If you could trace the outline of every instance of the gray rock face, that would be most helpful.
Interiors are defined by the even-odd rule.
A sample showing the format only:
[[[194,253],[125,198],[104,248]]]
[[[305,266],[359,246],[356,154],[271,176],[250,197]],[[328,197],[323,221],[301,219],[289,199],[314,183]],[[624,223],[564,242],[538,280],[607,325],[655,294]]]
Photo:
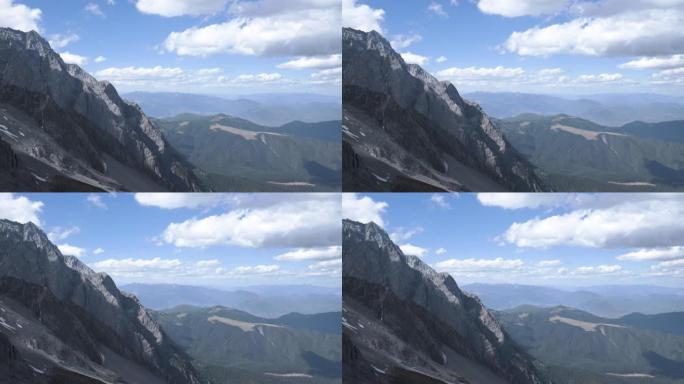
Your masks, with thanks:
[[[477,297],[462,291],[450,275],[438,273],[418,258],[405,255],[381,228],[374,224],[363,224],[345,220],[343,224],[344,333],[346,338],[357,350],[357,361],[360,356],[381,371],[396,371],[397,367],[420,372],[427,376],[450,382],[460,377],[467,382],[480,382],[482,375],[490,375],[509,383],[541,383],[545,382],[529,358],[517,348]],[[353,361],[347,360],[344,365],[352,374],[358,368]],[[373,382],[384,382],[382,377]],[[352,346],[344,346],[348,352]],[[374,365],[382,364],[385,368]]]
[[[532,167],[506,140],[500,131],[478,105],[462,98],[453,84],[440,81],[417,65],[407,64],[382,36],[375,32],[367,33],[350,29],[343,29],[343,90],[345,122],[361,121],[361,127],[345,129],[345,141],[353,146],[355,152],[371,159],[368,163],[378,160],[391,166],[407,176],[447,190],[488,190],[539,191],[545,188]],[[371,183],[367,188],[384,189]],[[375,172],[379,179],[385,179],[384,175]],[[348,184],[353,185],[356,180],[350,180]],[[377,136],[380,131],[384,137]]]
[[[42,371],[67,370],[98,378],[106,382],[116,377],[131,380],[132,372],[138,372],[134,377],[148,377],[160,382],[199,384],[200,380],[185,355],[177,349],[135,297],[121,293],[107,274],[96,273],[74,257],[62,255],[58,249],[36,225],[29,223],[24,225],[0,219],[0,306],[7,324],[0,332],[9,330],[9,336],[14,346]]]
[[[26,33],[0,27],[0,104],[3,114],[0,122],[13,140],[13,146],[74,179],[86,179],[86,183],[102,189],[136,189],[191,191],[201,189],[188,166],[164,140],[160,131],[142,112],[138,106],[124,101],[110,83],[98,81],[78,66],[64,63],[43,38],[35,32]],[[16,115],[18,111],[25,115],[20,126],[7,117]],[[144,182],[134,179],[149,179]]]

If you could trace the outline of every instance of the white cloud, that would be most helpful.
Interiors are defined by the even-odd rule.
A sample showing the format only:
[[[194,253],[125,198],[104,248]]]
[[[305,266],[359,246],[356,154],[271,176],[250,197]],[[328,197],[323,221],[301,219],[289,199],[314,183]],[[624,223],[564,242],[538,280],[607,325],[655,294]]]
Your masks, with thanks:
[[[642,57],[636,60],[633,60],[619,65],[620,68],[637,70],[656,69],[670,69],[680,67],[684,67],[684,54],[654,57]]]
[[[526,73],[522,68],[518,67],[514,68],[500,66],[488,68],[486,67],[470,67],[464,68],[454,67],[442,70],[437,72],[436,75],[438,78],[445,79],[456,82],[479,80],[502,79],[510,79],[522,76]]]
[[[435,252],[436,255],[441,255],[446,253],[448,251],[444,248],[438,248]]]
[[[341,13],[337,0],[301,0],[294,2],[275,2],[271,0],[260,0],[251,3],[239,2],[231,7],[232,19],[222,23],[190,28],[180,32],[172,32],[162,44],[165,51],[188,56],[205,56],[223,53],[263,56],[315,56],[335,54],[339,53],[341,42]]]
[[[438,271],[442,271],[451,273],[468,272],[494,271],[499,270],[506,270],[517,269],[523,267],[524,263],[521,259],[505,259],[500,257],[493,259],[476,259],[472,258],[464,259],[450,259],[436,263],[435,267]]]
[[[52,48],[55,49],[59,48],[63,48],[67,46],[72,43],[76,42],[81,38],[77,34],[72,33],[65,35],[60,34],[56,34],[50,35],[49,39],[49,43]]]
[[[441,193],[437,194],[435,194],[431,195],[430,199],[431,203],[432,203],[438,207],[444,209],[450,209],[451,205],[446,199],[447,196],[451,196],[449,194]]]
[[[102,209],[106,209],[108,208],[106,204],[102,199],[102,197],[100,194],[96,194],[92,193],[94,194],[89,194],[86,199],[87,202],[96,207]]]
[[[60,227],[55,227],[47,234],[49,239],[53,242],[61,241],[64,240],[72,235],[76,234],[80,232],[80,228],[76,226],[66,228]]]
[[[135,259],[131,258],[121,259],[109,259],[96,262],[92,264],[94,270],[106,272],[114,276],[120,276],[135,273],[141,273],[164,270],[168,271],[177,269],[181,267],[182,263],[179,259],[164,259],[157,257],[150,259]]]
[[[167,79],[177,77],[185,73],[182,69],[177,67],[171,68],[159,66],[151,67],[131,67],[122,68],[112,67],[101,70],[95,73],[96,77],[112,81],[140,80],[159,79]]]
[[[614,82],[618,81],[623,80],[624,76],[619,73],[614,73],[610,74],[606,73],[607,74],[591,75],[582,75],[578,76],[577,81],[585,83],[605,83]]]
[[[87,64],[89,58],[68,52],[63,52],[59,54],[64,62],[70,64],[75,64],[81,66]]]
[[[679,84],[684,82],[684,67],[679,68],[671,69],[661,71],[653,75],[654,82],[662,84],[675,83]]]
[[[102,17],[106,16],[105,15],[98,4],[92,3],[88,3],[84,8],[84,10],[95,15]]]
[[[477,198],[480,203],[485,206],[496,207],[507,209],[518,209],[527,208],[531,209],[538,208],[553,208],[566,206],[573,207],[586,201],[593,200],[592,195],[575,194],[555,193],[478,193]]]
[[[419,234],[425,230],[421,227],[417,227],[408,229],[406,228],[400,227],[395,230],[389,235],[393,242],[401,242],[406,241]]]
[[[436,59],[437,64],[438,63],[442,63],[448,61],[448,58],[444,57],[446,56],[441,56]]]
[[[373,222],[379,226],[384,227],[385,223],[382,217],[388,207],[387,202],[377,202],[367,196],[360,197],[357,193],[346,193],[342,195],[342,210],[343,218],[352,220],[363,223]]]
[[[107,59],[107,58],[103,56],[99,56],[97,57],[96,57],[94,61],[97,63],[101,63],[106,61]]]
[[[479,0],[477,6],[483,13],[499,15],[507,17],[534,16],[557,13],[565,8],[567,0],[517,0],[513,1],[509,0]]]
[[[422,66],[426,64],[429,60],[429,58],[427,57],[416,54],[409,52],[401,52],[403,53],[399,53],[406,63],[411,64],[416,64]]]
[[[375,31],[383,33],[383,29],[380,24],[384,21],[385,10],[381,9],[376,9],[372,8],[367,5],[359,3],[355,0],[342,0],[342,10],[343,26],[359,30],[366,32]]]
[[[320,272],[339,273],[342,267],[342,259],[337,259],[333,260],[321,261],[308,266],[309,269]]]
[[[341,84],[342,67],[336,67],[338,68],[333,68],[321,70],[311,74],[311,78],[313,83],[326,84]]]
[[[211,259],[213,260],[201,260],[195,263],[196,266],[201,267],[213,267],[218,266],[221,264],[219,260],[215,259]]]
[[[257,265],[255,266],[244,266],[238,267],[233,270],[233,273],[240,275],[244,275],[267,274],[279,271],[280,267],[277,265]]]
[[[60,251],[63,255],[68,255],[73,256],[79,258],[85,255],[86,252],[85,249],[65,243],[66,244],[58,244],[57,246]]]
[[[539,267],[544,268],[556,266],[560,265],[563,263],[559,260],[555,259],[556,260],[543,260],[538,262],[537,265]]]
[[[684,234],[684,223],[681,219],[684,214],[684,199],[675,195],[647,195],[635,196],[634,200],[624,194],[623,201],[599,208],[582,208],[567,213],[555,215],[544,218],[535,218],[527,221],[512,224],[504,234],[499,237],[500,241],[522,247],[542,248],[561,245],[608,248],[626,247],[631,248],[655,248],[681,245]],[[609,200],[616,196],[609,196]]]
[[[7,27],[27,32],[33,30],[40,31],[39,23],[41,22],[42,12],[39,8],[31,8],[22,4],[15,4],[13,0],[0,0],[0,27]]]
[[[420,34],[404,35],[395,35],[390,42],[392,47],[396,50],[401,50],[407,48],[413,44],[422,40],[422,36]]]
[[[444,11],[442,4],[441,4],[434,1],[429,4],[427,8],[428,12],[437,16],[442,17],[448,17],[448,15],[446,11]]]
[[[278,73],[262,73],[260,74],[246,74],[240,75],[235,78],[235,81],[240,82],[270,82],[277,81],[282,79],[282,75]]]
[[[215,14],[223,10],[227,4],[227,0],[141,0],[137,0],[136,7],[141,13],[152,14],[167,17],[172,17],[186,15],[195,16]]]
[[[641,249],[615,257],[619,260],[634,261],[657,261],[684,258],[684,246],[672,246],[674,247],[647,249]]]
[[[339,200],[329,199],[288,201],[268,207],[235,209],[224,214],[214,215],[199,219],[195,218],[183,222],[169,224],[161,236],[162,241],[180,247],[201,247],[225,245],[232,245],[246,247],[292,247],[307,248],[324,246],[339,245],[341,236],[340,207]]]
[[[107,0],[107,4],[111,6],[112,6],[116,5],[116,0]]]
[[[525,31],[512,33],[502,47],[506,50],[520,55],[545,56],[565,53],[598,56],[651,56],[668,55],[681,53],[684,48],[684,29],[680,28],[684,21],[684,11],[675,7],[671,9],[650,9],[638,11],[628,11],[603,17],[580,17],[564,23],[532,28]]]
[[[620,272],[622,271],[622,267],[619,265],[599,265],[597,266],[584,266],[576,268],[576,273],[581,275],[584,274],[610,274]]]
[[[210,193],[137,193],[133,196],[137,203],[143,206],[155,207],[165,209],[191,208],[206,207],[211,207],[219,205],[227,201],[234,201],[231,197],[231,195]]]
[[[282,261],[298,261],[321,260],[328,260],[337,258],[341,258],[342,252],[341,246],[329,246],[331,247],[315,248],[302,248],[287,252],[276,256],[275,259]]]
[[[300,69],[326,69],[338,67],[341,67],[342,63],[342,54],[334,54],[332,55],[308,57],[301,57],[278,65],[278,68],[302,70]]]
[[[31,222],[39,226],[41,225],[40,215],[44,206],[44,203],[39,201],[33,201],[24,196],[16,196],[10,193],[0,193],[0,218],[17,222],[24,224],[24,223]]]
[[[97,248],[92,252],[94,255],[98,255],[103,253],[106,251],[102,248],[98,248],[100,247]]]
[[[400,248],[405,255],[411,255],[416,256],[421,258],[426,255],[429,251],[428,249],[424,248],[408,243],[407,244],[403,244],[399,245]]]

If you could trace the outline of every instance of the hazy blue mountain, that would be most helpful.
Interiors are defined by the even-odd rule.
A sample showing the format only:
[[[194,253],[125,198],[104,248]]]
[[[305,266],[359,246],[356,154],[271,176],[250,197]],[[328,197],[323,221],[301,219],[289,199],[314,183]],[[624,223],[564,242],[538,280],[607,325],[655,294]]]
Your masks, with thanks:
[[[655,122],[678,120],[684,120],[684,98],[670,96],[650,94],[613,94],[589,95],[578,97],[564,97],[540,94],[473,92],[465,96],[479,103],[488,114],[497,118],[508,118],[528,113],[544,115],[551,115],[566,114],[593,121],[606,126],[620,126],[634,121]]]
[[[618,321],[622,324],[629,325],[633,327],[653,330],[671,334],[684,335],[684,312],[672,312],[668,313],[665,313],[649,315],[640,313],[632,313],[621,318]]]
[[[636,327],[629,324],[620,319],[615,320],[598,317],[590,313],[567,307],[537,308],[526,306],[507,311],[494,313],[497,319],[512,338],[529,353],[546,364],[555,383],[629,383],[638,382],[661,383],[681,383],[684,379],[684,336],[652,330],[642,326]],[[648,320],[641,318],[641,324],[647,324]]]
[[[581,309],[604,317],[617,318],[635,312],[639,312],[647,314],[656,314],[668,312],[684,311],[684,289],[652,286],[635,285],[603,286],[585,287],[574,289],[560,289],[548,287],[523,285],[501,284],[471,284],[464,286],[465,290],[477,294],[488,307],[498,310],[505,310],[524,305],[544,307],[566,306]]]
[[[341,189],[341,121],[312,123],[294,122],[275,128],[259,125],[247,120],[226,115],[206,116],[184,114],[171,118],[158,121],[164,135],[192,164],[203,171],[199,176],[215,191],[336,191]]]
[[[154,309],[161,310],[183,305],[188,305],[200,307],[221,306],[233,308],[264,317],[277,317],[293,312],[308,314],[339,311],[341,304],[340,289],[311,286],[258,286],[227,290],[205,287],[178,285],[156,284],[131,284],[122,286],[122,290],[135,294],[145,306]]]
[[[194,360],[194,364],[208,377],[216,382],[263,383],[297,383],[306,384],[341,383],[341,312],[306,315],[293,313],[277,318],[261,318],[245,312],[218,306],[207,308],[181,306],[153,314],[161,326]]]
[[[665,124],[654,124],[638,123],[616,128],[606,127],[587,120],[565,115],[545,116],[526,114],[497,122],[510,142],[536,166],[540,168],[549,183],[555,191],[671,191],[684,190],[684,143],[681,139],[682,134],[677,127],[684,122],[676,122]],[[674,137],[675,141],[664,139]]]
[[[139,104],[144,111],[151,116],[158,118],[165,118],[187,113],[205,115],[225,114],[249,120],[262,125],[271,126],[278,126],[295,121],[314,122],[337,120],[341,119],[341,101],[340,97],[310,94],[276,94],[248,95],[232,98],[208,95],[179,93],[159,93],[135,92],[122,95],[127,99]]]

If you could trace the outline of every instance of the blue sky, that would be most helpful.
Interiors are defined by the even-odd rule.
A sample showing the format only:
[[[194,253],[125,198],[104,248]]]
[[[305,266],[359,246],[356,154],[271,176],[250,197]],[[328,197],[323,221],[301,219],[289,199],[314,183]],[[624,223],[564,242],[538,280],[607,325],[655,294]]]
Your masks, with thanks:
[[[0,25],[23,30],[37,29],[67,61],[78,64],[101,80],[110,80],[123,92],[140,90],[155,91],[174,91],[229,95],[288,92],[294,91],[339,95],[341,66],[340,47],[340,0],[176,0],[172,1],[156,0],[2,0],[0,4]]]
[[[340,209],[340,195],[315,194],[126,194],[0,194],[0,217],[21,222],[33,221],[41,227],[65,254],[72,254],[99,272],[107,272],[120,284],[133,282],[164,283],[234,287],[261,284],[306,284],[335,287],[341,286]]]
[[[344,0],[344,25],[364,30],[379,30],[408,61],[420,64],[440,79],[453,81],[461,91],[513,91],[570,95],[621,92],[627,93],[648,92],[679,95],[684,94],[684,34],[681,27],[684,23],[684,1],[614,0],[426,0],[403,1],[382,0]]]
[[[605,284],[650,284],[682,287],[684,275],[684,224],[681,219],[684,212],[684,197],[676,194],[517,194],[347,194],[343,203],[343,216],[363,222],[374,221],[382,226],[405,252],[419,256],[438,271],[451,273],[459,284],[478,282],[530,284],[554,286],[585,286]]]

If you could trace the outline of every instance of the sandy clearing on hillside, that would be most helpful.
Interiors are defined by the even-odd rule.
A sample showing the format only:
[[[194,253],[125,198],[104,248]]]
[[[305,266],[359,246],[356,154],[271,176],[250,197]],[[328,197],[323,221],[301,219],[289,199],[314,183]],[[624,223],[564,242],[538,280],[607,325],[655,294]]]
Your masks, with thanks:
[[[275,325],[271,324],[259,323],[253,323],[245,322],[227,318],[216,316],[212,316],[208,318],[208,322],[214,323],[219,322],[228,325],[232,326],[237,327],[246,332],[253,331],[259,326],[265,327],[282,328],[282,326]]]
[[[623,326],[613,324],[597,323],[586,322],[574,319],[567,318],[559,316],[554,316],[549,318],[549,321],[556,323],[561,322],[573,326],[578,327],[588,332],[595,332],[599,326],[611,327],[620,328],[626,328]]]
[[[283,136],[287,136],[282,134],[269,132],[263,132],[251,131],[233,127],[215,124],[210,127],[210,129],[223,131],[240,136],[247,140],[257,140],[258,136],[263,134],[264,135]]]
[[[558,130],[581,136],[588,140],[598,140],[601,135],[628,136],[627,135],[611,132],[598,132],[587,130],[556,123],[550,129],[558,131]]]

